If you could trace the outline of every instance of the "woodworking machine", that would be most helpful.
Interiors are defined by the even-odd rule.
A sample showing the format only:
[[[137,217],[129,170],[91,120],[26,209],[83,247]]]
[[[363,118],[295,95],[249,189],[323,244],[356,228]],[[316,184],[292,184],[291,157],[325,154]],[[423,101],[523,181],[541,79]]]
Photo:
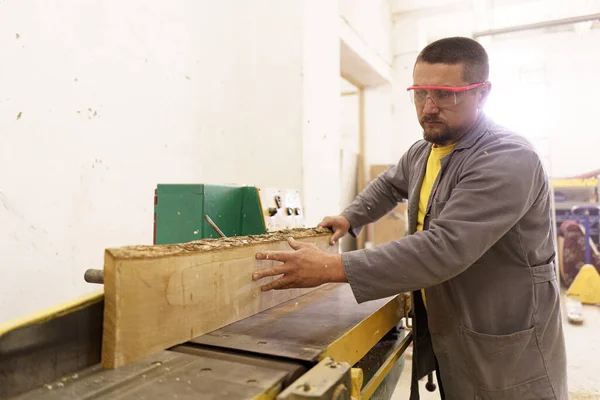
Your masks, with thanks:
[[[404,354],[413,337],[405,324],[409,303],[405,294],[357,305],[348,284],[327,284],[300,297],[148,357],[116,369],[103,369],[100,364],[104,302],[102,291],[97,292],[0,326],[0,399],[279,399],[389,399],[404,368]],[[208,237],[245,235],[272,232],[285,228],[303,227],[304,219],[298,191],[265,188],[205,185],[158,185],[155,194],[154,244],[179,243]],[[87,281],[102,283],[102,273]]]

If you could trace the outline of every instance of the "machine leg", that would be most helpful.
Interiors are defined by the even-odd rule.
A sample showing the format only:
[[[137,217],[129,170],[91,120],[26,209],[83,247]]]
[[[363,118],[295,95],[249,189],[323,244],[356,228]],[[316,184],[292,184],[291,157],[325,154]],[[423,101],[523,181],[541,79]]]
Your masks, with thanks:
[[[430,392],[434,392],[436,389],[436,385],[433,380],[433,375],[431,372],[427,377],[426,389]]]

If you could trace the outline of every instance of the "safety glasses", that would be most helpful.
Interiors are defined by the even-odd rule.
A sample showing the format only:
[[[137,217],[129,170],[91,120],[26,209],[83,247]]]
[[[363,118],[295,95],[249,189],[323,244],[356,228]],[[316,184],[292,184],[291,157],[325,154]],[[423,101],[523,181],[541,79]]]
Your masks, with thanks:
[[[430,98],[437,107],[442,108],[454,106],[458,104],[464,100],[467,91],[480,87],[486,84],[486,82],[482,82],[473,84],[465,86],[412,86],[407,89],[412,103],[418,106],[423,106],[426,102],[427,98]]]

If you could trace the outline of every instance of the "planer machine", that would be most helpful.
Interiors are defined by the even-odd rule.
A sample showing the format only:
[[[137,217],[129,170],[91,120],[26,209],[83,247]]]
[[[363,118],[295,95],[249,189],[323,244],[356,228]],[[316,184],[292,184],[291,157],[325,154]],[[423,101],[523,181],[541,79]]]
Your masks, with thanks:
[[[409,297],[405,294],[357,305],[348,284],[327,284],[294,299],[119,368],[107,369],[100,364],[103,329],[104,296],[102,290],[23,318],[0,325],[0,399],[230,399],[234,400],[259,399],[295,400],[308,399],[389,399],[404,368],[405,352],[413,339],[408,323]],[[304,228],[303,212],[298,191],[267,188],[209,185],[157,185],[154,199],[154,244],[183,243],[199,239],[264,234],[290,228]],[[87,270],[85,276],[86,282],[102,284],[102,270]],[[435,385],[430,382],[427,389],[435,391]]]

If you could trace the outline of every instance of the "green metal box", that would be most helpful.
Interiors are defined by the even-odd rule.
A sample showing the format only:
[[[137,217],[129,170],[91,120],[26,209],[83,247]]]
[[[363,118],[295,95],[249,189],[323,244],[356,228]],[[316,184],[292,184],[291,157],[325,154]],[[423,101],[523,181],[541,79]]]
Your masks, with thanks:
[[[226,236],[241,236],[266,233],[265,222],[262,212],[257,188],[250,186],[233,186],[198,184],[159,184],[155,190],[154,219],[154,244],[165,244],[180,243],[207,238],[219,238],[218,234],[203,217],[207,214]]]

